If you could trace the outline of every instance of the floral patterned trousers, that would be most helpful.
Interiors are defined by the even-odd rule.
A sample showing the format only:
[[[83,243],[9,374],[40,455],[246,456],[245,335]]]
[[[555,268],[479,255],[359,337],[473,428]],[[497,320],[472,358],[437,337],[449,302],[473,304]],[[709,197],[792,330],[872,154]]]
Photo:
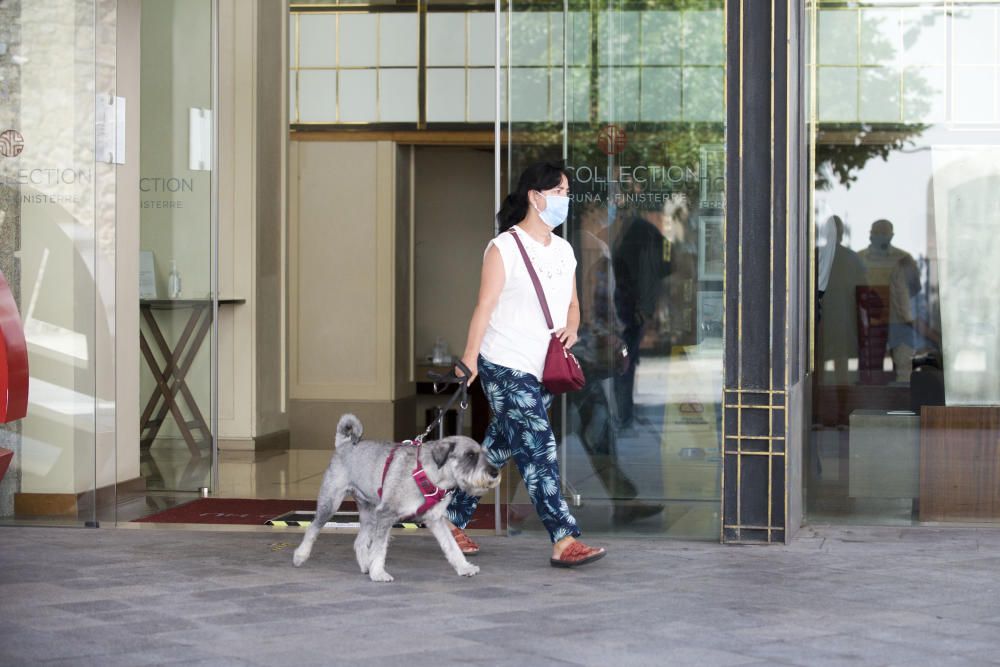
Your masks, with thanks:
[[[580,532],[561,493],[556,443],[547,413],[553,397],[532,374],[493,364],[480,355],[478,362],[480,382],[493,413],[483,444],[490,462],[499,469],[513,456],[525,483],[530,498],[553,542],[568,536],[579,536]],[[452,523],[461,528],[466,527],[480,500],[457,489],[448,509],[448,516]]]

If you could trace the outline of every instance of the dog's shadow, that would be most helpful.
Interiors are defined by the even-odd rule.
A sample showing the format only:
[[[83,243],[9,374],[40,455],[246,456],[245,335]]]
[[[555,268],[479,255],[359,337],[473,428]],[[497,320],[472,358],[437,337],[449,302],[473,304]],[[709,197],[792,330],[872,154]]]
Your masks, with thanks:
[[[421,529],[426,531],[427,535],[404,535],[392,538],[393,549],[387,557],[387,566],[392,565],[394,574],[409,583],[426,583],[455,578],[454,573],[447,561],[439,559],[440,549],[429,530]],[[322,550],[315,552],[307,563],[295,571],[303,573],[312,572],[326,580],[333,575],[344,580],[367,581],[369,576],[360,572],[355,561],[355,554],[351,545],[357,533],[336,531],[323,531],[318,539],[324,541]],[[292,550],[288,549],[277,553],[283,563],[291,559]],[[368,590],[380,590],[384,587],[372,587]],[[473,579],[461,578],[468,581]]]

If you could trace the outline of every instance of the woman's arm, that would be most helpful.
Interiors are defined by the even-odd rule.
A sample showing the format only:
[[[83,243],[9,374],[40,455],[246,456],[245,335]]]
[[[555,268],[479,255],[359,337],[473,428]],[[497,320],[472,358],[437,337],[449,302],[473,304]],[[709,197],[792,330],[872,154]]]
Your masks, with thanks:
[[[580,322],[580,307],[577,294],[576,278],[574,274],[571,301],[568,309],[567,318],[567,324],[565,328],[560,329],[555,332],[566,349],[570,349],[578,341],[578,330]]]
[[[472,316],[469,327],[466,347],[461,359],[472,372],[469,383],[473,382],[478,374],[477,362],[480,348],[490,319],[499,299],[506,277],[502,258],[498,249],[495,245],[489,248],[484,259],[478,301]],[[461,376],[461,369],[456,372]]]

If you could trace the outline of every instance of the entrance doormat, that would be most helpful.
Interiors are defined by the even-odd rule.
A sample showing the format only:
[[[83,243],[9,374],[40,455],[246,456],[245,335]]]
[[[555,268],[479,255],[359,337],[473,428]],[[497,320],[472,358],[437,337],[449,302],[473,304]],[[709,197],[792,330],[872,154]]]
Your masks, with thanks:
[[[267,525],[269,521],[296,512],[315,514],[316,500],[199,498],[186,503],[134,521],[138,522],[231,525]],[[466,529],[474,530],[492,530],[494,526],[494,505],[480,504]],[[356,522],[357,510],[354,501],[344,501],[334,519],[351,512]],[[501,506],[502,527],[506,526],[506,506]]]
[[[137,520],[137,522],[167,523],[265,525],[268,520],[285,513],[300,510],[315,511],[316,500],[262,499],[199,498],[189,502]],[[344,511],[354,510],[353,503],[344,503]]]

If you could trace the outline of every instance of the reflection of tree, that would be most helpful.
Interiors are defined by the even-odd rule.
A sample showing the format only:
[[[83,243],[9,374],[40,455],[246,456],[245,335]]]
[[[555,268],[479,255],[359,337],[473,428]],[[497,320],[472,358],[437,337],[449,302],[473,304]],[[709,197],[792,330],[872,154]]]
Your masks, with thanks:
[[[609,120],[600,114],[599,103],[602,94],[609,93],[600,89],[600,68],[631,69],[639,65],[622,59],[637,48],[639,23],[618,23],[625,12],[639,17],[645,11],[676,13],[678,18],[688,11],[722,11],[725,6],[724,0],[631,0],[615,2],[608,0],[568,0],[569,29],[563,36],[567,43],[556,43],[553,35],[540,35],[549,30],[549,22],[541,19],[526,21],[517,26],[519,34],[512,36],[512,49],[516,52],[521,44],[534,44],[547,39],[556,52],[567,46],[569,71],[565,79],[570,99],[590,99],[589,121],[569,124],[567,135],[569,164],[599,165],[608,163],[608,156],[602,153],[596,144],[597,134]],[[615,121],[628,133],[628,150],[614,159],[619,164],[697,167],[700,148],[704,143],[722,143],[724,125],[720,122],[693,123],[672,121],[636,123],[634,118],[624,122]],[[563,142],[563,127],[561,123],[535,123],[513,122],[508,125],[518,165],[511,164],[511,172],[536,159],[560,156]],[[724,42],[725,36],[720,27],[718,34],[686,33],[695,29],[685,23],[677,23],[678,33],[661,35],[665,41],[690,44],[711,41]],[[512,13],[563,12],[563,4],[557,0],[516,0],[511,7]],[[607,32],[598,30],[601,21],[607,21]],[[622,100],[610,99],[607,103],[617,106]],[[642,82],[648,86],[656,78]]]
[[[643,166],[648,167],[655,166],[664,168],[679,167],[685,171],[698,172],[702,146],[724,143],[724,126],[720,123],[698,123],[664,122],[655,124],[626,123],[622,125],[627,134],[627,144],[623,152],[614,157],[614,164],[632,167]],[[571,165],[586,165],[599,168],[607,167],[611,160],[599,147],[597,138],[603,124],[570,126],[569,161]],[[667,193],[682,193],[692,202],[698,201],[700,184],[697,179],[683,181],[651,183],[641,189]]]
[[[628,218],[635,217],[640,198],[632,194],[652,194],[665,210],[664,232],[671,240],[671,277],[664,289],[654,320],[647,326],[647,344],[694,343],[699,340],[696,315],[699,290],[721,290],[721,285],[698,284],[698,221],[700,215],[717,215],[717,211],[701,211],[703,149],[725,150],[725,116],[721,93],[714,113],[697,122],[681,120],[639,121],[628,112],[636,101],[628,100],[615,90],[601,90],[602,68],[606,77],[631,75],[638,66],[632,57],[641,37],[635,32],[642,24],[643,11],[675,12],[672,28],[660,31],[659,40],[685,49],[674,64],[660,65],[683,74],[686,55],[708,44],[721,53],[725,37],[722,20],[715,31],[698,30],[700,24],[681,15],[687,11],[722,11],[724,0],[640,0],[612,3],[607,0],[569,0],[570,28],[565,35],[570,63],[565,81],[569,100],[589,99],[589,113],[584,122],[554,123],[510,123],[508,139],[511,146],[508,179],[516,179],[521,170],[535,160],[561,158],[565,139],[568,166],[578,175],[571,185],[574,195],[606,201],[619,192],[630,196],[616,199],[619,223],[609,230],[610,246]],[[623,151],[608,156],[598,138],[609,122],[608,108],[615,124],[627,134]],[[653,90],[649,87],[672,85],[666,77],[642,78],[643,95],[653,93],[650,99],[675,99],[674,95],[699,93],[690,89]],[[711,194],[716,202],[723,195],[724,165],[719,158],[710,165],[712,177],[718,179]],[[560,11],[562,7],[526,1],[515,6],[515,11],[546,6],[551,11]],[[530,21],[531,29],[541,29],[547,24],[542,21]],[[636,173],[643,182],[629,182],[628,172]],[[725,62],[708,63],[722,73]],[[579,216],[585,207],[573,206],[570,211]],[[606,19],[607,31],[597,30]],[[590,178],[581,178],[582,168]]]
[[[875,122],[864,117],[866,111],[860,106],[865,97],[858,95],[858,115],[861,122],[820,123],[817,131],[815,153],[816,160],[815,185],[816,190],[826,190],[838,183],[849,188],[869,160],[879,158],[886,161],[891,153],[912,145],[915,139],[927,129],[928,125],[919,123],[907,123],[902,111],[905,106],[907,117],[924,118],[931,114],[933,97],[940,95],[915,68],[906,69],[905,96],[896,100],[897,113],[895,121]],[[886,15],[891,17],[889,28],[892,32],[891,20],[899,20],[899,14],[884,14],[851,9],[845,11],[861,11],[861,40],[858,46],[860,60],[878,65],[857,67],[858,85],[865,84],[870,91],[900,91],[902,71],[896,66],[897,56],[893,42],[884,38]],[[902,33],[904,45],[914,45],[923,29],[940,29],[935,26],[936,14],[928,13],[909,25]],[[823,67],[813,71],[822,86]]]
[[[815,188],[819,190],[828,190],[838,182],[848,188],[856,181],[861,170],[869,160],[876,158],[887,160],[891,152],[913,145],[914,141],[928,126],[921,124],[909,124],[875,125],[867,123],[855,124],[823,123],[817,131],[815,153],[816,157]]]

